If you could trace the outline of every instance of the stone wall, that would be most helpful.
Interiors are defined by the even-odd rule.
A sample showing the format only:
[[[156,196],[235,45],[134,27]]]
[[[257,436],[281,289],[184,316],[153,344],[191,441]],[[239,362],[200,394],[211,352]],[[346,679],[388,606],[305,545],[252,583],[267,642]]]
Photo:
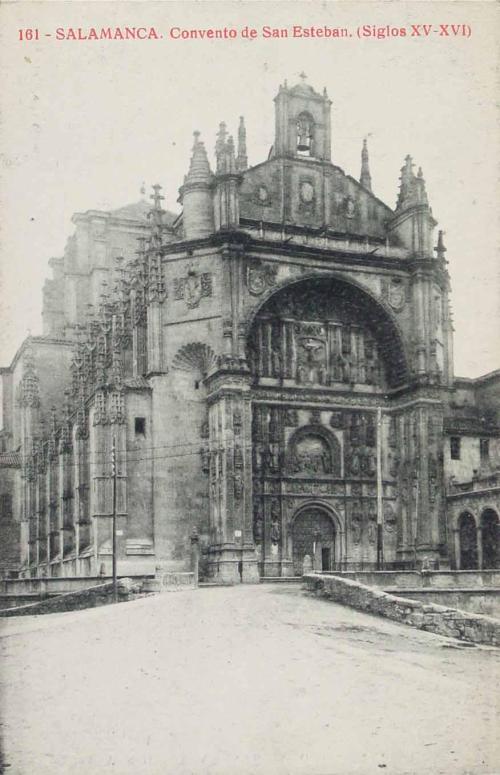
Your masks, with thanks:
[[[89,588],[52,597],[33,603],[13,608],[7,608],[0,610],[0,617],[38,615],[91,608],[108,604],[113,602],[113,583],[107,583]],[[124,602],[136,596],[140,591],[141,583],[133,584],[128,579],[119,581],[118,594],[118,602]]]
[[[444,636],[472,642],[496,646],[500,646],[500,621],[483,615],[469,613],[431,603],[426,604],[416,600],[399,597],[364,585],[352,580],[333,576],[325,576],[318,574],[309,574],[303,577],[305,589],[318,595],[365,612],[379,615],[401,623]]]
[[[432,603],[465,611],[493,617],[500,621],[500,589],[484,587],[473,589],[451,589],[422,588],[398,590],[396,594],[403,597],[421,601],[425,604]]]
[[[436,589],[465,589],[500,588],[500,570],[427,571],[418,571],[362,571],[322,572],[326,575],[333,575],[351,579],[365,585],[378,587],[387,590],[394,588],[399,590],[416,588],[420,587]]]

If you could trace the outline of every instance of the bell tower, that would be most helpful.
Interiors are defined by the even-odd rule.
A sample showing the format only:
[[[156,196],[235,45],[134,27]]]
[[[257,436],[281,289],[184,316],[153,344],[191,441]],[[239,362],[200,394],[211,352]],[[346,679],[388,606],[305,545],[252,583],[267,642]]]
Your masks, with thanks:
[[[275,141],[273,152],[274,157],[290,157],[309,158],[325,161],[331,161],[331,138],[330,115],[331,103],[325,88],[322,95],[315,91],[306,81],[306,75],[302,73],[300,83],[290,89],[285,82],[280,88],[275,100],[275,120],[276,124]]]

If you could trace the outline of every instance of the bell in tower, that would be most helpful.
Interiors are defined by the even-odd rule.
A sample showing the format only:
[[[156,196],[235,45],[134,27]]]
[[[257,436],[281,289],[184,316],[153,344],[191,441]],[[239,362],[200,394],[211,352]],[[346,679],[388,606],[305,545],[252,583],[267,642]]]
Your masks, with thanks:
[[[297,151],[301,154],[310,156],[315,155],[312,153],[313,145],[313,129],[314,123],[311,117],[306,113],[299,115],[297,122]]]
[[[330,116],[331,104],[325,89],[322,94],[315,91],[306,81],[306,75],[301,73],[301,82],[293,87],[289,88],[286,82],[281,86],[275,100],[276,133],[272,156],[276,157],[283,156],[308,157],[327,161],[331,160]]]

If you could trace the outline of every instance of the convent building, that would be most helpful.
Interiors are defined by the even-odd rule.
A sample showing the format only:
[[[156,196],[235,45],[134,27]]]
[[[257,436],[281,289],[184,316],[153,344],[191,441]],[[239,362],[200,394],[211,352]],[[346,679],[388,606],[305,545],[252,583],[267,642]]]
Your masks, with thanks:
[[[213,166],[197,132],[189,167],[179,191],[180,214],[163,210],[160,186],[154,186],[151,205],[144,201],[109,212],[91,210],[73,216],[74,231],[61,258],[50,259],[52,273],[43,290],[43,334],[26,338],[10,366],[3,368],[3,426],[0,451],[0,525],[4,538],[0,560],[3,573],[24,577],[109,575],[112,561],[113,456],[116,463],[117,562],[119,575],[154,574],[157,567],[189,571],[192,541],[199,541],[203,577],[226,582],[256,582],[260,577],[299,576],[307,564],[323,570],[423,567],[488,568],[499,567],[500,459],[500,371],[475,379],[455,378],[449,277],[442,231],[437,234],[422,172],[408,155],[403,163],[395,208],[384,203],[373,192],[366,141],[362,148],[360,178],[354,178],[336,165],[330,122],[331,100],[302,80],[297,86],[281,85],[276,96],[274,139],[267,160],[248,166],[245,123],[240,119],[235,142],[222,122],[217,135]]]

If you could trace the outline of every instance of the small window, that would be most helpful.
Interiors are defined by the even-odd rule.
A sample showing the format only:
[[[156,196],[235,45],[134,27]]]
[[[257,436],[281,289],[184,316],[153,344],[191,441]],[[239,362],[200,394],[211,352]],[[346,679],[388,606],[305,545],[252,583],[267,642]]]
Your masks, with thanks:
[[[199,380],[195,380],[194,384],[195,390],[198,390],[200,385],[200,384]]]
[[[483,439],[480,439],[480,457],[481,461],[488,461],[489,459],[489,439]]]
[[[146,418],[142,417],[135,417],[135,436],[140,435],[145,436],[146,434]]]
[[[450,449],[451,459],[456,460],[460,460],[461,446],[461,437],[450,437]]]

